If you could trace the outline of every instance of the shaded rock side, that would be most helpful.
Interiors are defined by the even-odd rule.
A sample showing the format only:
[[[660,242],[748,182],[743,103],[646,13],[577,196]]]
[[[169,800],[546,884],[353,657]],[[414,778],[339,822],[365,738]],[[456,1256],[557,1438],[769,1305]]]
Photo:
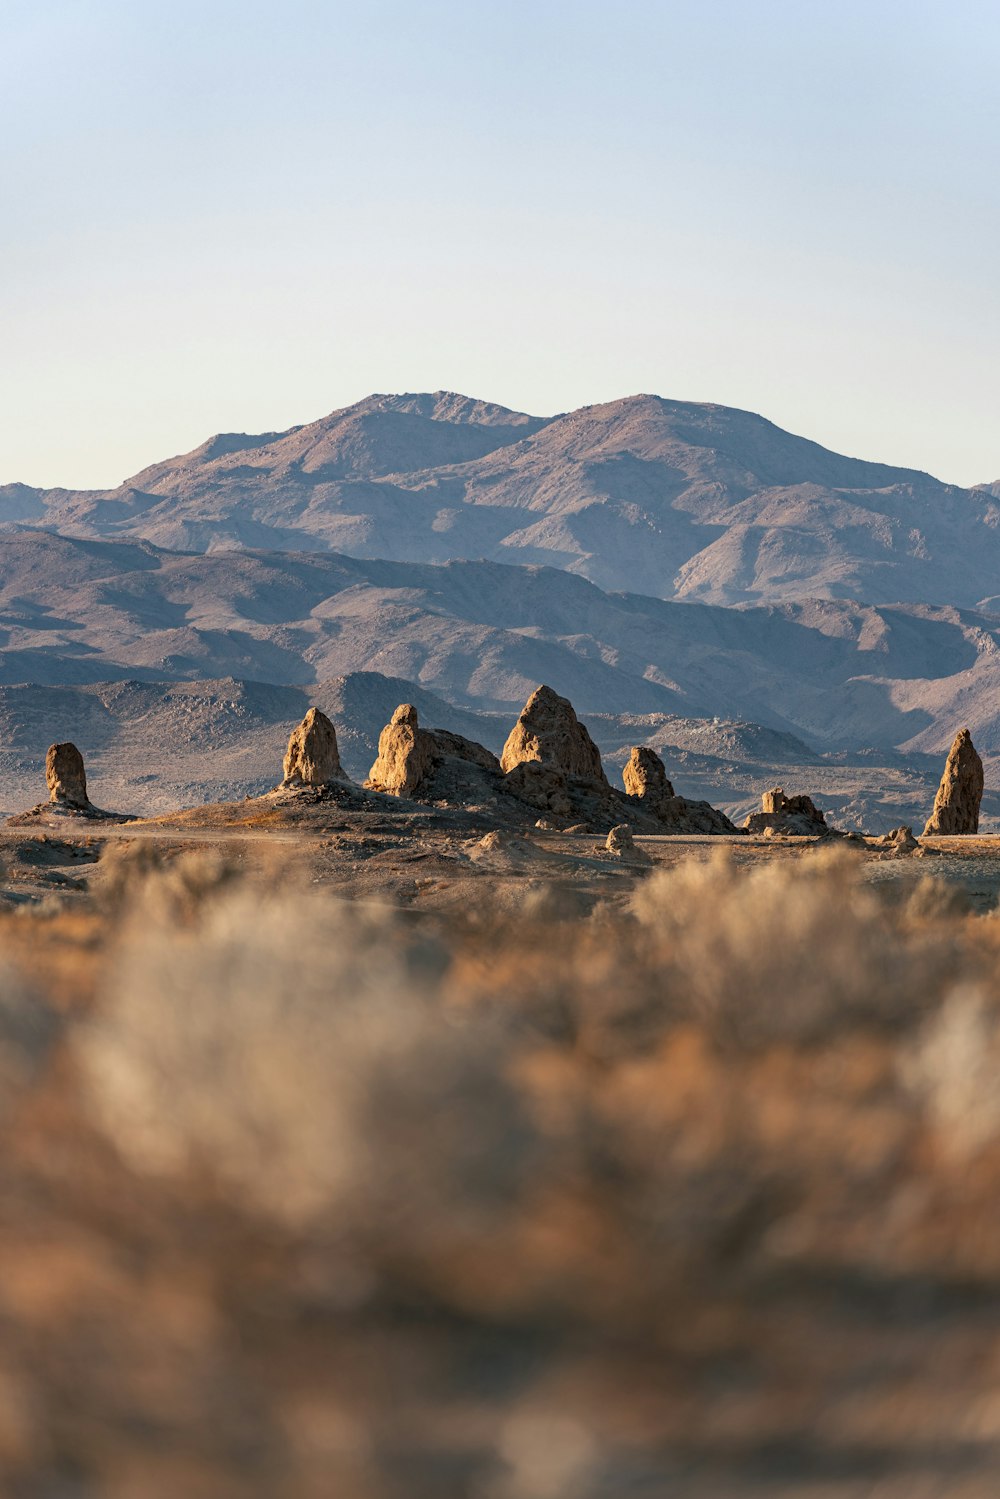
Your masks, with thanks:
[[[957,734],[950,750],[931,814],[923,830],[923,835],[957,835],[974,834],[978,831],[980,807],[984,784],[982,761],[974,746],[968,728],[962,728]]]
[[[320,787],[336,780],[344,779],[340,758],[335,728],[331,720],[318,708],[312,706],[290,736],[283,764],[283,785],[288,786],[303,786]]]
[[[599,750],[585,727],[579,720],[569,700],[561,697],[546,685],[542,685],[530,696],[504,746],[500,762],[503,771],[509,773],[525,763],[537,763],[568,776],[608,786]]]
[[[787,796],[782,787],[777,787],[762,794],[762,808],[760,812],[749,814],[744,823],[744,828],[748,833],[761,834],[769,831],[795,836],[822,836],[831,832],[823,812],[818,809],[808,795]]]
[[[46,781],[50,803],[57,803],[80,809],[89,809],[91,805],[88,794],[84,761],[81,752],[73,743],[67,742],[50,745],[46,755]]]

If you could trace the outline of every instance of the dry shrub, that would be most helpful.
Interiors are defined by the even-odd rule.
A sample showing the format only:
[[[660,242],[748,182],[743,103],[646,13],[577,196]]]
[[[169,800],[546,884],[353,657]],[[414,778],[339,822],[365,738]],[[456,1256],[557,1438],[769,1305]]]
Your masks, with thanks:
[[[988,927],[923,885],[896,901],[865,885],[857,859],[824,852],[743,869],[724,859],[654,874],[635,895],[633,912],[582,917],[549,896],[445,928],[277,884],[268,892],[238,879],[215,882],[179,865],[154,875],[124,907],[101,1001],[72,1041],[88,1112],[120,1152],[113,1196],[141,1204],[146,1235],[135,1273],[143,1295],[161,1233],[210,1307],[191,1323],[211,1345],[212,1377],[199,1387],[205,1425],[185,1417],[172,1441],[211,1471],[203,1492],[416,1499],[615,1499],[626,1493],[849,1498],[875,1490],[952,1495],[953,1468],[994,1481],[993,1407],[975,1405],[979,1371],[995,1359],[995,1333],[968,1287],[1000,1287],[1000,1112],[993,1083],[1000,1052]],[[166,1218],[179,1205],[203,1237],[191,1248],[169,1239]],[[208,1432],[235,1412],[254,1436],[243,1447]],[[156,1429],[141,1389],[119,1432]],[[948,1434],[973,1406],[980,1422],[956,1456]],[[214,1213],[241,1223],[238,1250],[210,1233]],[[100,1346],[104,1370],[119,1358],[116,1330]],[[65,1441],[96,1467],[77,1425]],[[176,1387],[161,1368],[151,1403]]]
[[[661,968],[663,988],[675,1010],[704,1022],[719,1039],[750,1045],[814,1042],[855,1023],[891,1026],[916,1020],[937,998],[952,969],[951,942],[909,930],[905,910],[893,910],[860,876],[855,853],[834,848],[797,858],[765,862],[749,870],[740,869],[725,852],[704,863],[691,862],[654,874],[635,893],[633,909],[651,944],[646,960]],[[925,881],[918,889],[918,926],[927,916],[951,913],[949,901],[935,903],[930,892],[937,882]]]
[[[78,1049],[94,1110],[127,1159],[139,1170],[176,1173],[196,1167],[237,1188],[248,1202],[292,1223],[334,1210],[355,1220],[389,1205],[402,1216],[430,1213],[436,1192],[465,1193],[470,1215],[499,1198],[518,1145],[517,1115],[502,1077],[504,1038],[501,1027],[482,1018],[450,1016],[434,1004],[449,957],[440,944],[399,927],[384,913],[307,894],[261,900],[257,892],[239,887],[210,901],[194,930],[167,915],[177,871],[170,871],[167,892],[146,893],[124,929],[101,1014],[79,1034]],[[416,1141],[416,1170],[406,1163]]]

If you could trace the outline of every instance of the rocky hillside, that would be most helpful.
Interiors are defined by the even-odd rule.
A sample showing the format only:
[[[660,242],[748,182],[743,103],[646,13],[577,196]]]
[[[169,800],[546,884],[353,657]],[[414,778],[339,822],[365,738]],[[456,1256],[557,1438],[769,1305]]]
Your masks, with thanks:
[[[959,724],[967,723],[987,755],[1000,753],[1000,617],[928,604],[876,607],[844,600],[732,609],[604,592],[583,579],[557,570],[466,562],[438,566],[355,559],[335,554],[177,553],[138,543],[81,540],[16,528],[5,536],[0,563],[0,683],[64,686],[134,678],[144,682],[191,681],[228,677],[300,688],[361,671],[412,681],[459,708],[509,713],[541,682],[553,683],[583,712],[745,720],[799,736],[816,749],[942,752]]]
[[[1000,502],[993,485],[964,490],[914,471],[842,457],[744,411],[640,395],[545,420],[442,391],[433,395],[377,396],[285,433],[216,435],[188,454],[153,465],[107,492],[38,491],[14,482],[0,489],[0,521],[40,523],[81,537],[141,538],[179,551],[251,548],[333,551],[357,557],[438,563],[465,558],[550,565],[578,574],[608,589],[719,603],[825,598],[973,605],[996,594],[1000,565]]]

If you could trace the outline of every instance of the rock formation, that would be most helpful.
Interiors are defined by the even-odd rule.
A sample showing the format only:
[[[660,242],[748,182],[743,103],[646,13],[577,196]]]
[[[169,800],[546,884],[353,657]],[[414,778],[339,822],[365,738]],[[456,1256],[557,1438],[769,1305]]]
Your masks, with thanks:
[[[366,784],[367,788],[395,796],[407,798],[413,795],[432,768],[435,759],[433,743],[429,735],[420,728],[416,708],[411,704],[401,704],[395,710],[389,723],[380,733],[377,758],[372,766]]]
[[[569,776],[607,786],[600,753],[586,728],[579,720],[569,700],[559,696],[548,686],[542,685],[530,696],[504,746],[500,761],[503,771],[509,772],[526,763],[536,762]]]
[[[442,730],[429,731],[420,727],[416,707],[404,703],[396,709],[389,723],[380,734],[377,758],[365,784],[368,789],[406,798],[413,797],[462,803],[486,799],[496,794],[501,778],[500,764],[495,755],[482,746],[457,734]]]
[[[82,755],[74,744],[67,742],[50,745],[46,757],[46,781],[50,802],[81,810],[90,810],[91,804],[88,795],[85,768]]]
[[[787,796],[782,788],[778,787],[762,793],[762,810],[747,817],[744,823],[745,830],[753,834],[778,833],[796,836],[823,836],[831,832],[824,815],[807,795]]]
[[[980,806],[984,783],[983,766],[979,755],[975,749],[968,728],[962,728],[957,734],[950,750],[931,814],[924,828],[923,836],[975,834],[978,830]]]
[[[634,746],[623,769],[623,781],[628,799],[656,821],[660,832],[678,834],[731,834],[738,831],[726,816],[704,801],[695,802],[676,795],[660,756],[650,746]]]
[[[658,754],[649,746],[635,746],[631,750],[629,759],[622,771],[626,795],[649,799],[653,802],[659,802],[675,795],[673,786],[667,777],[663,762]]]
[[[283,764],[283,785],[321,787],[335,780],[343,779],[335,728],[330,719],[318,708],[312,706],[290,736]]]

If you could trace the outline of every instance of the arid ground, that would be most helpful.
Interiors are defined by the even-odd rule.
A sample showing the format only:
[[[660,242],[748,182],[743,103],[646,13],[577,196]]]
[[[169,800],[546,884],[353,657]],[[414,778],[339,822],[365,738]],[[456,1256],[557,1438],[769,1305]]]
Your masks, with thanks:
[[[629,1495],[799,1499],[993,1499],[1000,1452],[999,850],[994,839],[926,840],[922,857],[893,858],[877,843],[637,837],[642,865],[610,856],[601,836],[492,828],[486,814],[404,804],[381,813],[300,792],[117,827],[56,812],[3,832],[0,1023],[0,1471],[10,1499],[243,1499],[618,1499]]]

